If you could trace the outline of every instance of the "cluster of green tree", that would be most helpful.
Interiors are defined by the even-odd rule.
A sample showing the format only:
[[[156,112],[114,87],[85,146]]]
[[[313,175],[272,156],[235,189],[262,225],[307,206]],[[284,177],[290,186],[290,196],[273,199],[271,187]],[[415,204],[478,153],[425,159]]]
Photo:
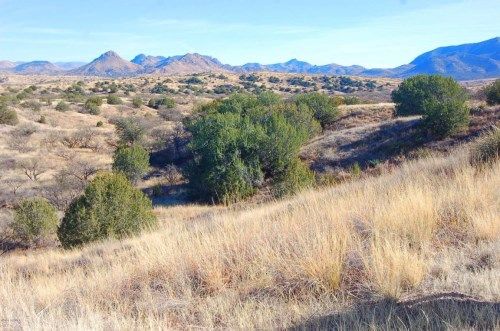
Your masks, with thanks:
[[[187,121],[186,126],[192,137],[189,147],[194,158],[185,171],[193,192],[201,199],[217,202],[231,203],[252,195],[263,184],[270,181],[279,195],[290,193],[313,183],[314,175],[298,157],[300,147],[309,139],[321,131],[321,127],[331,123],[337,116],[337,110],[328,96],[316,93],[303,95],[291,101],[286,101],[276,94],[266,92],[256,96],[248,94],[235,94],[224,100],[217,100],[203,106],[198,110],[197,115]]]

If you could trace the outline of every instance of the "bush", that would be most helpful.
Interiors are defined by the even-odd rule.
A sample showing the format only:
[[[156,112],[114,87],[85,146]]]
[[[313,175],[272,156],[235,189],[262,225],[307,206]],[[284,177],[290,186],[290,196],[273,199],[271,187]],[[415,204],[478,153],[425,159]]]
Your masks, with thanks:
[[[103,127],[104,125],[105,124],[101,121],[99,121],[96,123],[96,127]]]
[[[299,105],[304,104],[314,111],[314,117],[320,122],[322,127],[324,127],[329,124],[330,124],[338,118],[339,112],[335,104],[334,100],[325,94],[319,93],[310,93],[306,94],[300,95],[295,98],[295,102]]]
[[[142,143],[146,130],[144,126],[137,120],[132,118],[120,118],[115,122],[116,129],[121,143],[129,145],[138,144]]]
[[[0,104],[0,124],[11,125],[15,125],[19,122],[16,111],[8,108],[5,104]]]
[[[11,226],[17,236],[24,242],[28,244],[33,244],[38,243],[49,236],[56,233],[58,222],[57,211],[48,201],[42,198],[31,198],[22,201],[15,209],[14,220]]]
[[[29,109],[36,112],[40,111],[42,106],[41,103],[35,100],[30,100],[22,103],[21,106],[22,107],[26,109]]]
[[[107,99],[107,103],[111,105],[119,105],[123,103],[120,97],[119,97],[115,95],[111,94],[112,95],[108,95]]]
[[[115,152],[113,158],[113,170],[119,172],[123,173],[128,179],[132,181],[136,181],[146,174],[148,170],[149,166],[149,154],[147,150],[140,146],[120,146]]]
[[[231,203],[252,195],[269,177],[276,187],[283,186],[276,192],[289,193],[303,186],[301,181],[296,176],[297,172],[304,177],[304,182],[312,183],[312,177],[303,169],[298,158],[299,149],[309,138],[320,130],[320,126],[313,116],[314,112],[304,104],[297,105],[285,102],[277,95],[266,93],[258,96],[235,94],[225,100],[212,102],[201,107],[196,117],[185,124],[192,137],[189,147],[194,158],[185,171],[192,190],[205,200],[218,202]]]
[[[94,241],[109,238],[115,238],[120,239],[137,234],[143,230],[156,225],[156,218],[153,213],[151,201],[139,190],[133,187],[124,175],[120,174],[106,173],[96,176],[87,187],[83,195],[72,202],[59,227],[57,233],[59,240],[64,248],[70,248]]]
[[[397,89],[392,92],[392,99],[396,106],[395,112],[397,116],[424,115],[425,111],[424,107],[426,103],[432,100],[443,102],[447,100],[465,101],[466,97],[465,91],[456,81],[451,78],[435,75],[418,75],[406,79],[401,83]]]
[[[142,98],[138,97],[134,97],[132,100],[132,104],[134,108],[139,108],[143,105],[143,101]]]
[[[100,113],[100,107],[103,103],[102,99],[100,97],[94,96],[96,97],[91,97],[85,102],[84,107],[90,114],[95,115],[99,115]]]
[[[486,134],[477,141],[471,150],[470,156],[470,160],[473,165],[490,164],[497,160],[500,156],[500,129],[495,127],[492,131]]]
[[[312,187],[315,182],[315,175],[304,163],[297,159],[294,159],[288,166],[282,174],[278,178],[277,176],[276,184],[274,187],[274,192],[276,196],[283,196],[295,193],[296,192],[305,188]]]
[[[423,122],[424,128],[428,130],[433,134],[439,137],[446,137],[461,131],[468,126],[469,120],[469,109],[465,104],[465,100],[449,100],[443,101],[431,100],[424,103],[423,107],[424,113]]]
[[[176,101],[171,98],[165,97],[161,97],[163,98],[153,98],[148,102],[148,106],[155,109],[166,108],[174,108],[176,104],[175,102]]]
[[[61,101],[56,105],[55,110],[62,112],[68,111],[69,110],[69,106],[66,102],[62,101]]]
[[[495,105],[500,104],[500,79],[496,79],[495,82],[494,82],[486,87],[485,86],[484,92],[486,96],[487,103],[490,105]]]

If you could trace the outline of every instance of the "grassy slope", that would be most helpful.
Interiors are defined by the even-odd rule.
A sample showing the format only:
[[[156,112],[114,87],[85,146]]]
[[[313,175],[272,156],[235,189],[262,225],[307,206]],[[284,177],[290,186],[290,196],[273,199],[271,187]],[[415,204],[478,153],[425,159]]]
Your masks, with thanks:
[[[42,252],[16,253],[0,259],[0,321],[8,326],[30,329],[117,329],[169,327],[176,328],[210,327],[246,328],[343,326],[347,328],[372,326],[383,327],[466,327],[473,323],[475,327],[500,327],[498,302],[500,298],[500,193],[500,163],[479,172],[467,165],[465,152],[445,158],[425,159],[406,164],[394,172],[318,191],[305,192],[291,199],[240,210],[203,207],[179,207],[157,210],[162,221],[161,230],[121,242],[107,242],[72,251],[50,250]],[[420,298],[438,293],[436,297]]]

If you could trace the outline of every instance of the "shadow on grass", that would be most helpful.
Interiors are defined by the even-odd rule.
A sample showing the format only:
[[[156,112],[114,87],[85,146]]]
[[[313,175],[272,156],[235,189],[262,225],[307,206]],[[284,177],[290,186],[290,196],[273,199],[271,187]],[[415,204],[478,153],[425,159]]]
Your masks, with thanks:
[[[356,330],[363,329],[408,330],[438,330],[461,329],[491,330],[500,328],[500,303],[479,300],[472,297],[457,293],[449,293],[426,296],[418,299],[401,302],[387,299],[375,302],[361,304],[344,311],[306,321],[302,324],[294,326],[289,330],[316,330],[331,329]]]

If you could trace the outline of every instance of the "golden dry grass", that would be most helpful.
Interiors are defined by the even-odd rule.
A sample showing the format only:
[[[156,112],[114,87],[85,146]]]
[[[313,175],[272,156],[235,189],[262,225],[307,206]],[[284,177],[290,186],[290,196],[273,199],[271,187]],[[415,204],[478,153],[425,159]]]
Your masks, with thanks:
[[[235,210],[197,206],[156,209],[162,223],[160,230],[121,242],[112,241],[91,245],[80,250],[66,251],[56,249],[7,255],[0,259],[0,320],[7,328],[38,329],[148,329],[225,328],[234,329],[308,327],[371,328],[441,328],[500,327],[497,304],[500,298],[500,163],[479,171],[469,165],[465,152],[445,158],[424,159],[405,164],[394,172],[318,191],[308,191],[287,200]],[[444,306],[431,306],[430,310],[402,307],[399,303],[421,295],[442,292],[458,292],[473,296],[475,300],[453,299]],[[408,307],[429,305],[430,299],[422,303],[408,302]],[[485,308],[478,304],[488,301]]]

